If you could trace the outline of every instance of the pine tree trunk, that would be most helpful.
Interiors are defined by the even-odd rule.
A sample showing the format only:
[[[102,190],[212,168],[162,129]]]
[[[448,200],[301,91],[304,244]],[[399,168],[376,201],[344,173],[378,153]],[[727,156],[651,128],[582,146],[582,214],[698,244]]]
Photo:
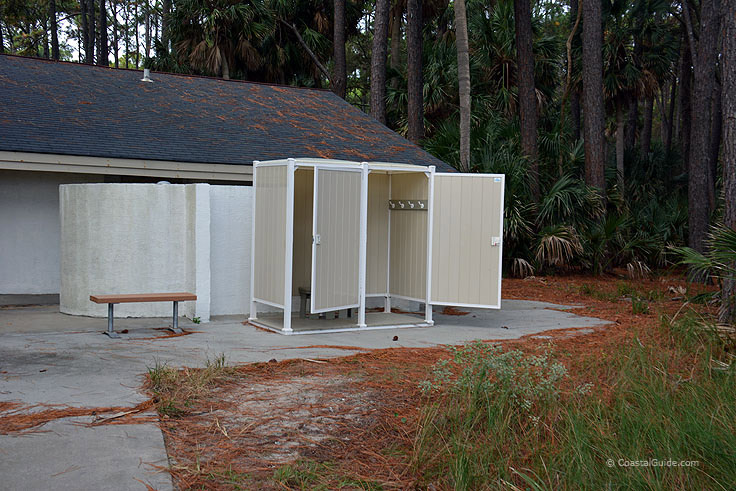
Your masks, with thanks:
[[[692,64],[691,52],[688,47],[688,42],[686,37],[683,42],[680,70],[680,88],[678,100],[680,129],[679,133],[681,158],[683,162],[683,172],[687,172],[689,168],[689,160],[692,116],[692,73],[691,62]]]
[[[60,59],[58,36],[58,27],[56,15],[56,0],[49,0],[49,13],[51,41],[51,55],[52,59],[56,60]]]
[[[89,43],[88,12],[88,0],[80,0],[80,9],[81,31],[81,39],[83,47],[84,55],[84,63],[89,63]],[[81,47],[80,50],[80,58],[82,57],[81,54]]]
[[[625,150],[631,150],[634,148],[636,141],[636,134],[638,119],[638,101],[636,97],[632,97],[628,103],[628,112],[625,130]]]
[[[4,3],[0,1],[0,53],[4,53],[5,51],[4,39],[3,35],[4,15]]]
[[[50,59],[49,38],[48,23],[48,19],[43,19],[43,29],[44,33],[43,42],[43,58]]]
[[[221,75],[223,79],[228,80],[230,79],[230,74],[229,65],[227,59],[227,58],[224,53],[221,52],[222,59],[221,62]]]
[[[724,202],[724,225],[736,231],[736,0],[724,0],[723,17],[723,43],[721,65],[722,63],[722,106],[723,128],[723,180]],[[724,308],[721,315],[721,321],[736,324],[736,281],[733,277],[723,282],[722,296]]]
[[[580,140],[581,136],[581,120],[580,116],[581,110],[581,101],[580,94],[577,90],[573,90],[570,97],[570,106],[571,116],[573,128],[573,137],[575,141]]]
[[[423,78],[423,25],[422,0],[408,0],[407,5],[407,74],[408,118],[408,140],[418,144],[424,136]]]
[[[88,21],[87,21],[89,33],[88,32],[89,51],[87,64],[95,64],[95,46],[97,37],[96,36],[96,7],[95,0],[87,0],[87,11]]]
[[[105,0],[100,0],[99,6],[99,34],[98,57],[97,63],[101,66],[109,66],[109,57],[107,16],[107,12]]]
[[[673,78],[671,82],[670,94],[669,109],[665,127],[666,127],[664,142],[665,149],[668,154],[671,150],[671,146],[674,130],[674,115],[676,103],[677,85],[677,80]]]
[[[391,21],[390,32],[391,37],[390,44],[390,65],[393,70],[397,72],[401,71],[401,51],[402,43],[401,28],[403,16],[403,1],[397,1],[391,11]],[[399,77],[393,77],[391,81],[391,87],[397,89],[399,85]]]
[[[170,0],[163,0],[162,7],[161,32],[161,42],[166,52],[168,54],[170,49],[169,44],[169,19],[171,11],[172,1]]]
[[[465,0],[454,0],[454,7],[456,34],[456,40],[458,71],[459,96],[460,108],[460,167],[462,171],[467,172],[471,171],[470,162],[470,140],[471,118],[471,87],[469,53],[466,6]]]
[[[129,7],[127,3],[123,3],[123,7],[125,15],[124,17],[125,23],[124,27],[125,43],[125,68],[129,68],[130,56],[130,38],[129,15]]]
[[[382,124],[386,125],[386,69],[389,20],[389,12],[390,0],[376,0],[374,24],[374,34],[372,46],[370,84],[370,99],[371,115]]]
[[[709,190],[713,184],[710,180],[710,133],[712,104],[711,97],[715,86],[716,66],[718,54],[717,42],[718,38],[720,0],[713,0],[702,3],[700,19],[701,23],[699,38],[696,44],[690,28],[688,34],[691,48],[696,54],[694,59],[693,108],[689,159],[688,186],[689,220],[689,246],[699,252],[704,252],[710,217]],[[690,14],[686,12],[682,16],[688,19]]]
[[[573,127],[573,136],[575,141],[579,140],[581,136],[580,101],[581,103],[579,90],[571,88],[570,105],[571,118]],[[570,24],[571,30],[574,26],[577,18],[579,5],[579,0],[570,0]],[[577,47],[578,43],[576,42],[579,38],[579,34],[577,34],[573,39],[573,45]]]
[[[151,52],[151,40],[152,34],[151,16],[150,12],[151,10],[150,5],[150,1],[146,0],[145,5],[145,19],[144,23],[145,29],[145,53],[144,62],[150,58]]]
[[[622,196],[624,195],[624,162],[625,140],[624,102],[618,101],[616,107],[616,156],[617,176],[617,180],[619,191]]]
[[[716,195],[715,184],[717,177],[718,158],[720,153],[722,130],[722,87],[716,82],[714,89],[715,89],[712,98],[712,117],[710,131],[710,143],[709,147],[710,159],[710,165],[709,169],[710,173],[709,179],[712,184],[709,188],[709,197],[710,211],[713,212],[716,206]]]
[[[649,154],[651,147],[652,125],[653,121],[653,115],[654,97],[646,97],[645,102],[644,117],[641,138],[641,152],[644,157]],[[664,119],[662,122],[663,126],[665,125]]]
[[[605,176],[605,150],[603,88],[602,31],[602,7],[601,0],[583,0],[583,107],[584,113],[585,179],[586,183],[599,189],[604,196],[606,189]]]
[[[135,68],[138,69],[140,62],[140,40],[138,26],[139,21],[138,8],[138,3],[135,1],[134,6],[133,26],[135,34]]]
[[[332,89],[335,94],[344,99],[346,95],[347,76],[346,57],[345,46],[346,40],[345,35],[346,31],[345,4],[345,0],[334,0],[333,46],[334,50],[334,69],[332,77]]]
[[[117,6],[114,1],[112,5],[113,17],[113,38],[114,60],[114,67],[119,69],[119,30],[117,14],[118,13]]]
[[[536,203],[540,197],[537,137],[537,101],[534,77],[534,58],[532,32],[532,17],[530,0],[514,0],[516,47],[517,54],[518,88],[519,108],[521,131],[521,144],[522,152],[529,160],[530,184],[533,199]]]

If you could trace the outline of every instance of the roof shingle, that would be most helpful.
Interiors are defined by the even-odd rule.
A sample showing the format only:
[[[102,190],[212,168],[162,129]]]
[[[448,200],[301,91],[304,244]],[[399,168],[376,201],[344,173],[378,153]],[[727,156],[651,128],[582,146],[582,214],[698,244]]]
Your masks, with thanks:
[[[152,72],[153,83],[141,82],[142,72],[4,55],[0,55],[0,150],[87,156],[228,164],[251,164],[253,160],[305,157],[392,162],[435,166],[448,171],[448,166],[329,91]]]

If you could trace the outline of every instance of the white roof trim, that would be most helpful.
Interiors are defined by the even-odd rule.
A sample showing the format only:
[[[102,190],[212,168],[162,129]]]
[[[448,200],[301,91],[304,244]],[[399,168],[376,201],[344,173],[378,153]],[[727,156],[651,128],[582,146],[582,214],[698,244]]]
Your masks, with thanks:
[[[315,158],[295,158],[295,166],[300,167],[331,166],[344,168],[353,167],[359,170],[362,166],[363,162],[343,160]],[[403,172],[429,172],[429,166],[400,163],[376,162],[367,162],[369,170],[375,170]],[[277,159],[279,160],[256,161],[258,166],[286,165],[289,159]]]
[[[0,151],[0,169],[32,171],[137,176],[175,178],[202,180],[218,180],[248,182],[252,182],[252,166],[237,164],[218,164],[113,158],[5,151]]]

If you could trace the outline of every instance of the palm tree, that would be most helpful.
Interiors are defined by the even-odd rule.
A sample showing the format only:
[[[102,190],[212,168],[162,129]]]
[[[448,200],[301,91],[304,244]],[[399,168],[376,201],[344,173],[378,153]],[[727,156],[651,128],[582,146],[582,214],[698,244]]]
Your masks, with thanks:
[[[458,73],[459,98],[460,104],[460,169],[466,172],[470,171],[470,135],[471,113],[471,100],[470,67],[469,54],[467,21],[465,0],[454,0]]]
[[[171,16],[170,34],[179,58],[185,59],[195,69],[229,79],[233,65],[237,63],[245,70],[257,70],[261,65],[262,59],[257,47],[258,43],[275,28],[273,18],[260,2],[241,2],[237,0],[178,0]]]
[[[632,34],[626,23],[626,17],[624,12],[613,12],[607,26],[604,47],[604,94],[606,98],[613,107],[616,117],[616,158],[617,180],[620,194],[624,192],[624,169],[625,137],[625,114],[631,103],[641,91],[638,86],[642,79],[640,70],[634,56],[634,48],[632,44]]]
[[[423,49],[423,29],[422,0],[407,0],[407,68],[408,130],[407,135],[409,140],[418,144],[424,135],[423,61],[422,57]]]
[[[601,0],[583,0],[583,108],[585,116],[584,123],[585,169],[585,180],[587,184],[596,188],[605,195],[606,186],[604,172],[605,166],[604,113],[603,80],[602,37],[602,7]]]
[[[518,87],[519,109],[521,128],[521,145],[523,154],[529,159],[531,179],[531,189],[533,200],[538,201],[540,196],[539,181],[539,167],[537,159],[537,98],[534,80],[534,60],[532,30],[532,18],[530,0],[514,0],[516,44],[518,77]]]
[[[388,21],[389,13],[390,0],[377,0],[375,8],[374,31],[374,35],[372,45],[370,82],[371,92],[371,115],[382,124],[386,125],[386,66],[389,20]]]

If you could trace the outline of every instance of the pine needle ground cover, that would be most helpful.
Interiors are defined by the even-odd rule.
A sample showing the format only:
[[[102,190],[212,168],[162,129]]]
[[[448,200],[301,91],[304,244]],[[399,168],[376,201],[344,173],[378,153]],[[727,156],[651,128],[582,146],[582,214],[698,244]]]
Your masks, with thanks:
[[[283,361],[230,367],[221,359],[200,370],[152,367],[148,384],[157,405],[176,485],[183,489],[571,489],[579,488],[732,489],[736,486],[736,377],[733,333],[710,324],[717,309],[700,302],[707,290],[671,277],[640,281],[582,276],[503,281],[506,296],[580,305],[578,312],[612,321],[610,325],[592,329],[555,331],[507,342],[484,341],[456,347],[376,350],[336,359]]]

